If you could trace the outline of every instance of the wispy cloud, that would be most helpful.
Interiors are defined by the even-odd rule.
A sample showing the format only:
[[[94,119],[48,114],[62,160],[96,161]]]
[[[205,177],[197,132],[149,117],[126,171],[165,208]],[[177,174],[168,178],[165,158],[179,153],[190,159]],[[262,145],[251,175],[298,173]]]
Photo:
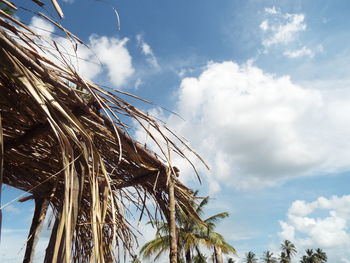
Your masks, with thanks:
[[[146,43],[142,35],[140,34],[139,33],[136,37],[136,39],[142,51],[143,55],[145,55],[148,63],[155,68],[158,69],[160,68],[158,61],[151,47],[148,43]]]
[[[135,81],[134,88],[135,90],[139,90],[138,89],[143,83],[143,81],[139,78]]]
[[[302,48],[295,50],[288,50],[284,51],[283,55],[289,58],[293,58],[308,57],[313,58],[317,52],[318,53],[319,53],[323,51],[323,46],[321,45],[319,45],[313,50],[304,46]]]
[[[310,49],[304,46],[300,49],[296,50],[288,50],[283,53],[284,56],[291,58],[297,58],[306,56],[310,57],[314,57],[315,53]]]
[[[270,8],[265,8],[265,12],[269,17],[263,21],[260,25],[261,30],[264,32],[264,37],[262,43],[265,47],[269,47],[273,45],[284,44],[289,43],[295,39],[298,33],[305,30],[307,26],[304,20],[305,18],[304,14],[291,14],[287,13],[283,14],[280,10],[278,10],[274,7]]]
[[[276,14],[280,13],[280,9],[279,11],[274,5],[272,8],[265,8],[264,11],[269,14]]]
[[[263,53],[267,53],[272,47],[279,47],[284,49],[283,54],[286,57],[292,59],[306,57],[313,58],[318,53],[323,52],[323,46],[319,45],[315,47],[310,47],[301,44],[302,40],[299,34],[307,29],[307,25],[305,21],[305,15],[302,13],[282,13],[281,9],[274,7],[264,9],[264,18],[260,24],[260,28],[262,33],[262,44],[264,47]]]

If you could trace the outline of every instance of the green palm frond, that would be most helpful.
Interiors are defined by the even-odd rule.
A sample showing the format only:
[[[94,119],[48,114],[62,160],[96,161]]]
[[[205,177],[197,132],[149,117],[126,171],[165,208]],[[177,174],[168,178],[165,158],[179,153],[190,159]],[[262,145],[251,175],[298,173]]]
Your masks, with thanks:
[[[196,209],[196,211],[198,214],[202,214],[203,212],[203,207],[208,204],[209,200],[209,198],[207,197],[205,198],[201,201]]]
[[[148,258],[152,256],[153,254],[157,253],[162,252],[169,248],[169,236],[162,236],[164,237],[159,237],[155,239],[144,244],[140,251],[140,254],[142,254],[144,258]]]
[[[215,226],[215,222],[216,223],[222,219],[227,218],[225,217],[229,217],[229,214],[226,212],[221,212],[223,213],[219,213],[208,218],[203,221],[210,226]]]
[[[203,246],[209,249],[218,248],[223,254],[236,254],[236,249],[228,243],[220,233],[215,232],[215,224],[221,220],[229,216],[229,214],[225,212],[219,213],[201,221],[188,214],[179,207],[176,210],[176,214],[179,254],[182,251],[197,250],[197,259],[200,260],[204,259],[199,256],[199,247]],[[168,234],[169,228],[167,222],[157,222],[155,221],[151,224],[157,227],[157,231],[155,241],[159,239],[159,233]],[[203,214],[203,208],[208,204],[209,198],[205,198],[198,204],[191,202],[197,214]],[[143,247],[140,254],[150,253],[150,254],[159,252],[159,247],[158,242],[154,243],[155,248],[150,248],[146,251]],[[151,246],[153,242],[148,242],[147,245]],[[197,195],[198,191],[193,193]],[[168,249],[165,246],[161,248]]]

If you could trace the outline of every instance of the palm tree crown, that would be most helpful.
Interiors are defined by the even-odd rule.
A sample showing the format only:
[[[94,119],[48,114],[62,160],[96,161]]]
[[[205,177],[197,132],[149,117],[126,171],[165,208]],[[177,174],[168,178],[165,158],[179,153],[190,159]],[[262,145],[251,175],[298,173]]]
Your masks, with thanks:
[[[294,256],[297,252],[295,245],[290,241],[288,240],[285,240],[281,245],[281,251],[282,249],[281,256],[281,262],[290,262],[293,255]]]
[[[255,253],[254,253],[250,251],[246,254],[246,258],[244,259],[245,261],[243,262],[248,263],[256,263],[257,261],[257,259]]]
[[[267,250],[268,251],[264,251],[263,256],[261,259],[262,259],[262,262],[267,263],[277,263],[277,259],[273,256],[273,253]]]
[[[313,249],[306,249],[306,255],[305,255],[302,257],[300,262],[303,263],[323,263],[327,262],[327,257],[326,253],[322,251],[323,250],[319,248],[315,250],[315,253]]]
[[[318,258],[320,263],[327,262],[328,259],[327,254],[322,250],[323,249],[317,248],[315,252],[315,256]]]

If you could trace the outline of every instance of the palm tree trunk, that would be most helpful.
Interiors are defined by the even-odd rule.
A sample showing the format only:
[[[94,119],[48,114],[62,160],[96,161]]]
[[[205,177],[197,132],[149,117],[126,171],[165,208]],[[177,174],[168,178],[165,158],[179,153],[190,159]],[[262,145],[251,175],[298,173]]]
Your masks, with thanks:
[[[191,263],[191,252],[189,248],[188,251],[187,249],[185,253],[186,263]]]
[[[215,257],[216,263],[223,263],[223,259],[222,252],[221,248],[219,247],[214,246]]]
[[[174,186],[172,176],[171,174],[169,177],[168,187],[169,195],[169,218],[170,238],[170,253],[169,257],[170,259],[170,263],[177,263],[177,244],[176,231],[175,210],[175,205]]]

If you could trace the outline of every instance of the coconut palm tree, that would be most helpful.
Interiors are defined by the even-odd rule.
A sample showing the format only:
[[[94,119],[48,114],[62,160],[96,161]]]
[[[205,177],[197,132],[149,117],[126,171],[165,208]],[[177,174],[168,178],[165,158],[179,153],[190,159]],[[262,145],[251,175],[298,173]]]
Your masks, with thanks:
[[[282,263],[289,263],[290,262],[285,253],[285,252],[282,251],[279,258],[279,262]]]
[[[327,257],[326,253],[322,251],[323,250],[319,248],[315,250],[315,253],[313,249],[306,249],[306,255],[303,256],[300,262],[303,263],[322,263],[327,262]]]
[[[184,213],[181,209],[177,209],[177,221],[178,255],[178,259],[183,258],[183,253],[185,256],[186,263],[192,262],[193,258],[193,254],[195,251],[198,261],[201,257],[200,247],[201,245],[214,250],[214,258],[217,263],[223,263],[222,253],[226,254],[231,253],[235,253],[235,249],[231,245],[227,243],[222,235],[214,231],[216,222],[224,218],[228,217],[228,213],[225,212],[214,215],[206,219],[202,223]],[[140,253],[146,258],[147,258],[155,254],[154,260],[157,260],[163,253],[169,249],[169,227],[168,223],[156,221],[151,221],[150,223],[156,226],[157,230],[155,239],[148,242],[142,247]],[[198,215],[203,215],[203,208],[208,202],[208,198],[204,198],[199,204],[192,203]]]
[[[245,263],[257,263],[257,259],[255,253],[254,253],[250,251],[247,253],[246,252],[246,256],[244,260]]]
[[[317,259],[313,251],[313,249],[306,249],[306,255],[303,256],[300,262],[303,263],[318,263]]]
[[[320,263],[322,263],[327,262],[328,258],[327,255],[322,249],[318,248],[317,248],[315,252],[315,255],[318,259]]]
[[[285,260],[280,262],[291,262],[291,259],[297,252],[295,245],[290,241],[289,240],[285,240],[281,245],[281,251],[282,249],[281,255],[281,259],[282,259]],[[283,254],[283,258],[282,256]]]
[[[273,256],[273,253],[267,250],[268,251],[264,251],[263,256],[261,259],[262,259],[262,262],[267,263],[277,263],[277,259]]]

